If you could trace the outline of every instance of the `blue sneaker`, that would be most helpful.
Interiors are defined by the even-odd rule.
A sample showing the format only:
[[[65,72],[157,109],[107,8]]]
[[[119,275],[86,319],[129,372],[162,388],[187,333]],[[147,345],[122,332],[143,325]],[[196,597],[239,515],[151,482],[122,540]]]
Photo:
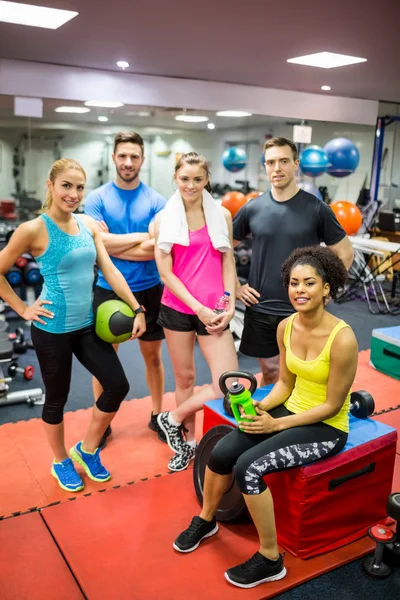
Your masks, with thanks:
[[[58,463],[53,461],[51,470],[51,474],[56,478],[60,487],[64,490],[70,492],[74,492],[81,491],[84,487],[83,481],[79,475],[76,471],[71,458],[67,458],[62,461]]]
[[[75,446],[70,449],[70,454],[73,460],[82,466],[89,478],[97,482],[103,482],[108,481],[111,477],[111,475],[102,464],[100,458],[100,450],[98,447],[94,453],[88,453],[82,450],[82,442],[78,442]]]

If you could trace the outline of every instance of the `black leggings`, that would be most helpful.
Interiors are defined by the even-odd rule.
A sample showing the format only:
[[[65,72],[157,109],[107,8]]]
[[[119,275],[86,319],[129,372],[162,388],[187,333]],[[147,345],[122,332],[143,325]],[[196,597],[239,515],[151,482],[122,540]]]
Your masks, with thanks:
[[[268,473],[311,463],[323,458],[332,456],[340,452],[345,446],[348,434],[324,423],[320,422],[315,424],[291,428],[283,431],[271,434],[248,434],[237,428],[219,441],[213,449],[208,462],[208,467],[217,474],[226,475],[231,473],[235,467],[235,474],[240,489],[243,494],[252,495],[260,494],[268,488],[262,478]],[[281,405],[268,412],[273,418],[285,417],[294,414]]]
[[[60,334],[50,333],[32,325],[31,330],[31,337],[39,361],[42,377],[45,387],[45,401],[41,418],[47,423],[56,425],[63,421],[63,412],[68,396],[70,388],[73,354],[87,370],[99,380],[103,390],[96,403],[99,410],[106,413],[116,412],[129,390],[129,384],[119,359],[112,345],[105,342],[98,338],[91,326],[71,332]]]

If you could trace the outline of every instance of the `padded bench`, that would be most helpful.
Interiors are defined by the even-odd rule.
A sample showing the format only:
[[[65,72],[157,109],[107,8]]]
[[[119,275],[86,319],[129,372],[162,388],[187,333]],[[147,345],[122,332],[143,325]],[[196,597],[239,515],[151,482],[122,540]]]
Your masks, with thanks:
[[[265,481],[273,494],[278,541],[281,546],[295,556],[307,558],[333,550],[365,535],[368,527],[386,518],[386,502],[391,491],[396,453],[397,431],[389,426],[371,419],[358,419],[350,415],[350,431],[345,448],[338,455],[304,466],[265,475]],[[222,398],[204,404],[203,435],[215,426],[226,425],[237,426],[237,422],[224,411]],[[270,390],[271,386],[257,389],[253,396],[254,400],[262,400]]]

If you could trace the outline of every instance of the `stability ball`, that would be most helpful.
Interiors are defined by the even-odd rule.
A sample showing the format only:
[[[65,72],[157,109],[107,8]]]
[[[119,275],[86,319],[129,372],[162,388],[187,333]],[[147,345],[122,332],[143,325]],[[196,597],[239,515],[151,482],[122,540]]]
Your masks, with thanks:
[[[358,231],[362,224],[362,216],[361,212],[357,206],[347,201],[336,201],[330,205],[338,220],[340,224],[348,235],[355,235]]]
[[[318,146],[314,145],[313,146],[307,147],[302,153],[300,157],[300,168],[303,173],[308,176],[312,177],[316,177],[321,175],[327,171],[329,166],[329,161],[328,156],[324,150]]]
[[[225,168],[229,171],[235,173],[245,168],[247,161],[247,155],[244,149],[237,147],[231,147],[223,152],[222,157],[222,163]]]
[[[331,176],[339,178],[348,176],[355,171],[359,163],[360,157],[359,150],[353,142],[345,138],[335,138],[326,144],[324,148],[330,163],[327,171]]]
[[[318,188],[314,185],[312,181],[306,180],[302,180],[297,182],[298,187],[311,194],[315,196],[320,200],[322,201],[322,196]]]
[[[221,204],[230,211],[233,218],[242,206],[247,203],[246,197],[243,193],[236,191],[232,191],[225,194],[222,198]]]
[[[261,192],[253,191],[254,192],[249,192],[245,197],[247,202],[258,197],[260,194],[261,196]]]
[[[98,307],[96,317],[95,329],[97,336],[107,343],[121,343],[130,339],[132,332],[135,315],[134,311],[125,303],[119,300],[110,300],[103,303]]]

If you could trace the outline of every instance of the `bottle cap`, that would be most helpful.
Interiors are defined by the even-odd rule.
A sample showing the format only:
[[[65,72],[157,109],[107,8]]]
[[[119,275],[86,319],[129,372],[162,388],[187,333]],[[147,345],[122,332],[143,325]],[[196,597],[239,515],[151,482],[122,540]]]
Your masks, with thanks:
[[[230,296],[230,293],[226,291],[224,291],[224,295]]]

